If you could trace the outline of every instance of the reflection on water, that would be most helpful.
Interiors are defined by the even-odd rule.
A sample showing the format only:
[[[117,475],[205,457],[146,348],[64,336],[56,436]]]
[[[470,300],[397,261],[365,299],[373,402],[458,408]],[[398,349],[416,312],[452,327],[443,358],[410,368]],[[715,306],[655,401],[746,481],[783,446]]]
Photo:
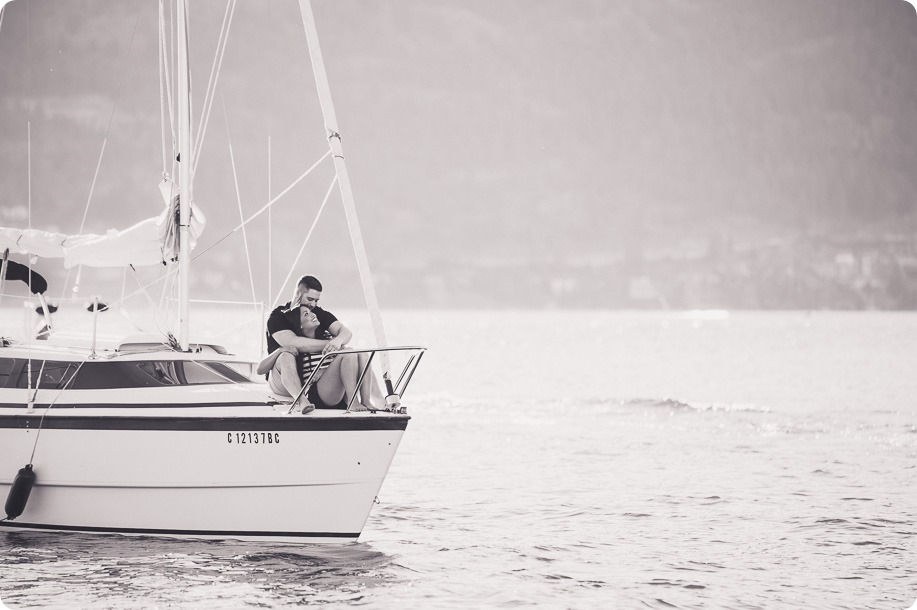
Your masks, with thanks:
[[[218,608],[249,606],[274,607],[287,604],[298,605],[313,602],[359,602],[369,589],[398,582],[390,570],[391,558],[365,543],[341,545],[268,545],[238,542],[188,541],[142,537],[102,536],[71,533],[46,533],[10,532],[0,534],[3,552],[0,562],[3,601],[12,608],[32,606],[70,608],[92,606],[97,607],[134,608],[141,599],[144,606],[188,605]]]

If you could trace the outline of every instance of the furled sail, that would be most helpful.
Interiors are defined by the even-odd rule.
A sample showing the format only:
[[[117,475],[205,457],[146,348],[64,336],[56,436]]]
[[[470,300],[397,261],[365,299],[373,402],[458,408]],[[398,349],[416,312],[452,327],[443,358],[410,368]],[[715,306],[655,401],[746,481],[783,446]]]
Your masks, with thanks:
[[[65,268],[81,265],[93,267],[121,267],[131,265],[138,266],[162,264],[176,258],[178,250],[178,209],[179,197],[176,187],[166,178],[159,186],[166,206],[158,216],[144,220],[124,230],[111,229],[102,235],[92,234],[69,235],[38,230],[28,230],[0,227],[0,251],[8,247],[10,251],[47,258],[63,258]],[[192,249],[203,230],[206,220],[199,208],[191,203],[190,245]]]

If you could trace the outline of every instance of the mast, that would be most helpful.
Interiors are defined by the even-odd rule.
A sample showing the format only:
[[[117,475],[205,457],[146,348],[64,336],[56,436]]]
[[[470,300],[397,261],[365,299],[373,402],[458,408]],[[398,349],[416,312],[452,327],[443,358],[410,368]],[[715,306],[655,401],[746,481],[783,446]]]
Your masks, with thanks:
[[[178,130],[179,152],[179,253],[178,260],[179,270],[179,343],[182,351],[189,351],[189,324],[190,248],[189,231],[192,197],[191,118],[191,88],[189,64],[189,56],[188,17],[186,0],[177,0],[178,25],[177,29],[178,103],[179,126]]]
[[[385,348],[387,343],[377,298],[370,274],[368,261],[357,216],[350,182],[345,163],[340,133],[338,128],[329,85],[322,56],[310,0],[299,0],[302,17],[319,98],[344,208],[353,245],[358,268],[378,347]],[[380,353],[383,376],[388,396],[392,396],[394,392],[390,376],[390,366],[387,352]]]

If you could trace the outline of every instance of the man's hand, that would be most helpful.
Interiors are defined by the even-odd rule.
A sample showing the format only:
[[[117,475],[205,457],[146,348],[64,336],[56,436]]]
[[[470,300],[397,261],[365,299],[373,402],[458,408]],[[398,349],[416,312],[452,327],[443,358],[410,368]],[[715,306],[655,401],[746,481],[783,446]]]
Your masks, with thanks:
[[[341,350],[345,346],[344,337],[340,336],[335,337],[328,341],[321,353],[325,354]]]

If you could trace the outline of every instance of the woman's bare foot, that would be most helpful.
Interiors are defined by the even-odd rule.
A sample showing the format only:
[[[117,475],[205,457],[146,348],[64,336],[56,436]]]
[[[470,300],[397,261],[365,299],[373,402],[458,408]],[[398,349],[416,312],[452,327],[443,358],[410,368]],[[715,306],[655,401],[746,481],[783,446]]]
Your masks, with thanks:
[[[298,397],[291,407],[291,411],[299,411],[303,414],[307,414],[315,410],[315,406],[311,403],[305,393]]]

